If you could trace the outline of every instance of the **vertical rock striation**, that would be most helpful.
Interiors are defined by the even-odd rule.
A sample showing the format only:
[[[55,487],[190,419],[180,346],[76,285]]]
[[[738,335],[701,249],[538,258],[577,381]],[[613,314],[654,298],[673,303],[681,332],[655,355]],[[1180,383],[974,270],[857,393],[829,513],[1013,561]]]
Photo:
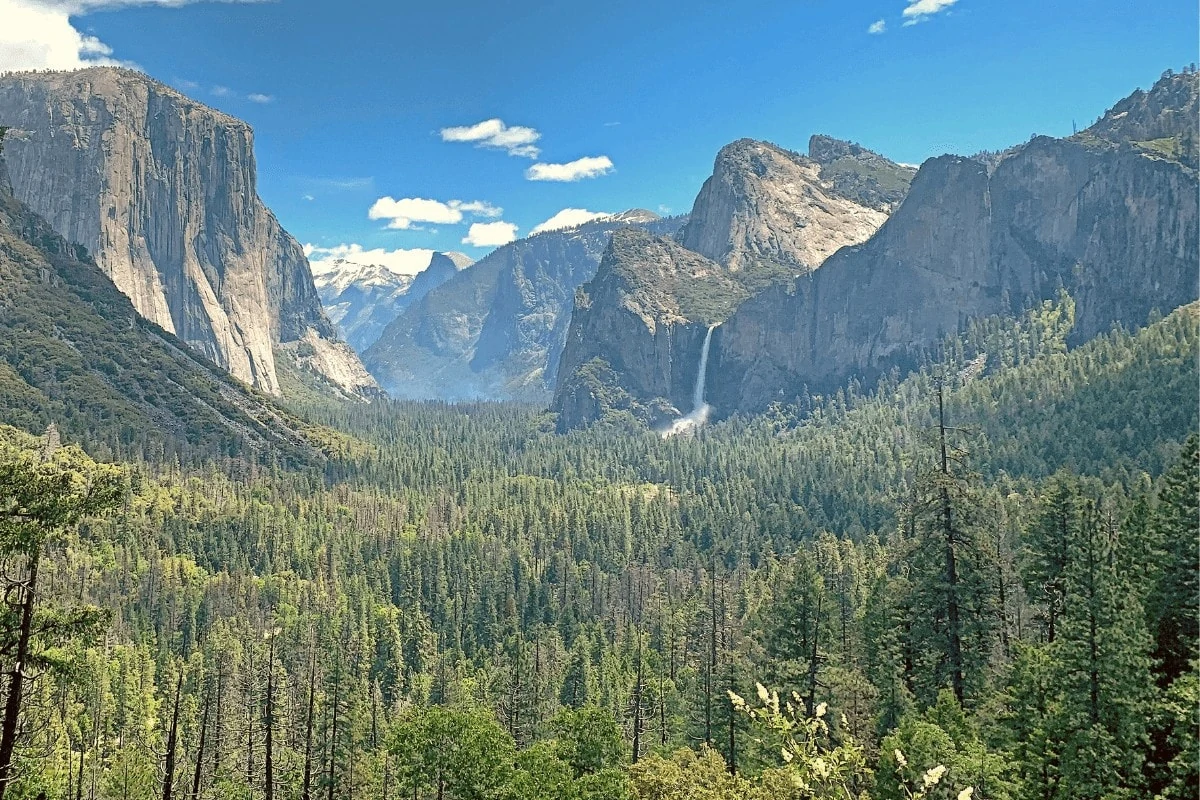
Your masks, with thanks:
[[[614,412],[628,412],[651,427],[664,424],[691,408],[702,350],[710,326],[724,319],[747,293],[740,283],[723,267],[673,241],[633,228],[614,232],[595,277],[577,292],[553,402],[560,431],[578,427]]]
[[[1195,134],[1178,126],[1181,115],[1173,102],[1195,97],[1196,74],[1165,78],[1149,95],[1122,102],[1093,129],[1069,139],[1039,137],[992,160],[945,156],[924,163],[902,205],[870,241],[834,254],[816,273],[765,291],[745,302],[724,326],[710,401],[722,412],[760,409],[773,401],[789,402],[804,391],[829,392],[853,377],[871,380],[892,366],[907,367],[974,317],[1015,313],[1064,287],[1076,300],[1075,342],[1087,340],[1116,324],[1140,328],[1155,308],[1164,314],[1197,298],[1200,267],[1196,170],[1187,163],[1184,142]]]
[[[204,106],[136,71],[98,66],[73,72],[15,73],[0,77],[0,124],[11,126],[5,150],[15,194],[68,240],[83,245],[141,315],[169,331],[239,379],[274,395],[280,392],[276,368],[277,348],[283,344],[316,341],[324,376],[343,391],[357,392],[375,385],[351,350],[339,340],[322,309],[303,250],[258,198],[252,132],[248,124]]]

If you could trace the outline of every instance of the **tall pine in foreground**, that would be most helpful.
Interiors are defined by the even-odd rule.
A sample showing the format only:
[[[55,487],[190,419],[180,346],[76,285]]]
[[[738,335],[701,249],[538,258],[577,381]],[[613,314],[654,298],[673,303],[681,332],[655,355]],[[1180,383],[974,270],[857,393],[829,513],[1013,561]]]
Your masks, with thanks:
[[[955,431],[947,421],[943,384],[938,381],[936,391],[933,467],[918,477],[909,514],[911,540],[908,648],[912,664],[912,687],[922,704],[933,705],[941,688],[949,688],[960,705],[977,701],[985,690],[996,631],[997,614],[994,590],[997,566],[985,542],[984,529],[994,523],[978,486],[978,476],[969,471],[966,451],[951,444]]]
[[[62,605],[48,604],[42,599],[38,580],[49,545],[86,517],[102,513],[115,507],[124,489],[124,476],[120,468],[96,463],[76,447],[62,447],[56,427],[51,424],[39,449],[23,448],[0,440],[0,574],[4,574],[4,598],[0,657],[5,665],[3,718],[0,722],[0,800],[4,797],[18,770],[18,748],[24,727],[22,718],[30,682],[55,664],[47,656],[47,649],[67,643],[73,636],[95,634],[105,615],[97,608],[82,604]]]

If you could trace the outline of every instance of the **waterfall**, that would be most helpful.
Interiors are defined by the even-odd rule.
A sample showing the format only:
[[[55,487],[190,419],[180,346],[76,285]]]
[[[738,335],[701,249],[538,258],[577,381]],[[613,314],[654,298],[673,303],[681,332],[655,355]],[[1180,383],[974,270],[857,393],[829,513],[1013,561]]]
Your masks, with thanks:
[[[695,385],[693,392],[693,408],[691,412],[674,420],[668,427],[659,432],[664,439],[699,427],[705,424],[711,411],[711,407],[705,402],[706,376],[710,348],[713,332],[718,325],[714,324],[709,326],[703,342]]]
[[[709,325],[703,344],[698,372],[693,394],[693,413],[705,405],[704,401],[707,366],[712,335],[716,325]]]

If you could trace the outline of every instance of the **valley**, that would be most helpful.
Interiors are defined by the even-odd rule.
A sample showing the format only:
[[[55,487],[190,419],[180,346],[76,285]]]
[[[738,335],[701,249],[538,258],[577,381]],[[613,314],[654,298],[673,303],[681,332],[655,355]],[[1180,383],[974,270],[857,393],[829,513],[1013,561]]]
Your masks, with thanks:
[[[0,735],[0,800],[392,800],[1185,800],[1199,792],[1200,217],[1197,148],[1200,72],[1169,70],[1069,136],[1036,135],[999,152],[936,155],[913,167],[833,136],[811,135],[806,153],[748,137],[721,146],[688,211],[564,209],[519,238],[504,209],[482,200],[380,197],[367,213],[380,237],[423,235],[441,249],[336,244],[339,232],[297,240],[262,199],[251,125],[129,66],[90,64],[81,69],[0,72]],[[497,120],[438,129],[439,141],[527,165],[523,181],[565,183],[614,171],[608,156],[543,162],[541,132]],[[370,180],[298,178],[294,186],[381,193]]]

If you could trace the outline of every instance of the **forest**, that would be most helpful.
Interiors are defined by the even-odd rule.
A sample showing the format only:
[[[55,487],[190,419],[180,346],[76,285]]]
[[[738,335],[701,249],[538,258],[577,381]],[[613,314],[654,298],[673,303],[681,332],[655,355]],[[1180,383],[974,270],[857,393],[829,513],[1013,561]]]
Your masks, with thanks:
[[[516,404],[348,403],[306,394],[289,408],[324,452],[302,461],[259,448],[163,451],[106,429],[0,427],[0,616],[0,800],[198,800],[212,798],[323,800],[726,800],[842,799],[1071,800],[1197,797],[1200,690],[1197,619],[1200,468],[1197,305],[1068,349],[1075,305],[1065,293],[1016,319],[982,319],[951,339],[916,372],[712,425],[666,441],[620,413],[565,435],[546,411]]]

